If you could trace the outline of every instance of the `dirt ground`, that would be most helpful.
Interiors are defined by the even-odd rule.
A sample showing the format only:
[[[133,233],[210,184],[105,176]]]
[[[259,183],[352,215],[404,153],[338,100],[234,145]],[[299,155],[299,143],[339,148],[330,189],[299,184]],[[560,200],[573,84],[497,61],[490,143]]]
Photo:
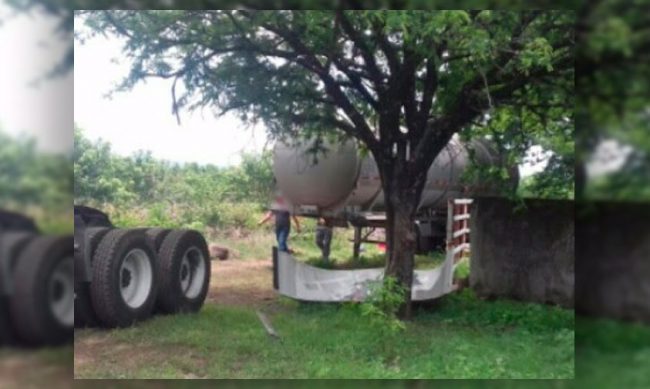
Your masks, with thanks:
[[[265,304],[272,300],[277,296],[273,289],[272,280],[273,281],[271,260],[228,260],[224,261],[212,261],[212,275],[210,288],[206,303],[216,303],[225,305],[248,306],[258,307]]]
[[[14,350],[0,356],[0,388],[22,388],[20,389],[48,387],[52,389],[69,387],[73,375],[73,371],[68,360],[61,360],[61,358],[69,358],[68,354],[52,357],[57,360],[51,360],[40,353],[36,353],[29,350]]]
[[[222,305],[259,307],[270,304],[277,296],[272,286],[272,264],[270,260],[240,260],[212,261],[210,289],[205,304],[218,304]],[[96,359],[98,355],[112,360],[123,362],[131,359],[134,364],[143,359],[153,363],[158,360],[162,362],[167,357],[155,348],[140,347],[136,356],[129,344],[117,342],[110,337],[110,333],[102,330],[94,331],[93,329],[91,333],[85,333],[81,336],[75,336],[74,353],[74,370],[78,371],[87,366],[92,366],[98,363]],[[189,350],[174,350],[178,354],[182,353],[188,360],[193,360],[197,363],[201,363],[200,359]],[[188,373],[187,378],[197,378]]]

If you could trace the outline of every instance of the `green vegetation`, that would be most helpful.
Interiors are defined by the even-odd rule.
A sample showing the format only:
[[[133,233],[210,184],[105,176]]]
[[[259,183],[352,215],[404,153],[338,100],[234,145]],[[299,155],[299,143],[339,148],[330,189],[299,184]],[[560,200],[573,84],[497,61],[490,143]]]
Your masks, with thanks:
[[[576,150],[578,179],[579,193],[587,199],[638,201],[650,201],[650,121],[647,116],[650,97],[650,62],[648,58],[648,36],[645,32],[650,22],[650,13],[644,11],[650,2],[642,0],[631,6],[621,0],[612,0],[592,3],[583,7],[576,49],[576,88],[577,94],[576,107]],[[630,148],[630,154],[620,169],[595,180],[585,180],[585,165],[594,155],[602,140],[613,139]]]
[[[209,304],[197,315],[161,316],[131,328],[104,333],[92,330],[80,331],[77,336],[97,336],[117,347],[97,348],[94,366],[75,370],[76,378],[100,377],[104,378],[149,377],[179,378],[187,377],[252,378],[325,378],[329,377],[368,378],[572,378],[574,359],[573,312],[553,307],[505,301],[486,302],[478,299],[467,289],[461,294],[446,296],[435,309],[422,309],[406,326],[393,348],[394,357],[389,362],[376,352],[380,341],[375,328],[368,325],[368,318],[360,315],[360,305],[303,304],[283,299],[269,307],[271,321],[282,339],[278,340],[268,337],[252,309],[241,307],[235,308]]]
[[[650,387],[650,375],[647,368],[650,364],[650,326],[641,324],[620,322],[609,319],[578,318],[576,325],[576,373],[580,378],[580,383],[585,387],[610,387],[643,388]]]
[[[379,343],[377,349],[374,354],[378,355],[383,358],[383,363],[389,365],[394,364],[399,355],[396,353],[399,334],[405,331],[406,327],[405,323],[398,318],[398,313],[405,295],[408,291],[399,284],[396,278],[387,275],[383,280],[376,282],[371,288],[369,297],[360,305],[361,315],[369,319],[368,327],[376,333],[377,341],[372,343]]]
[[[350,269],[381,268],[385,266],[385,252],[380,249],[376,243],[363,243],[359,258],[356,261],[353,257],[352,241],[354,233],[353,228],[335,228],[331,244],[330,261],[322,261],[322,253],[315,243],[315,221],[309,218],[303,222],[302,232],[298,234],[293,230],[289,241],[289,245],[297,259],[318,267],[330,269]],[[415,269],[428,269],[438,267],[444,260],[445,252],[436,251],[428,254],[415,255]]]
[[[65,155],[44,153],[37,150],[35,141],[30,138],[21,137],[15,138],[4,133],[0,129],[0,208],[21,213],[33,218],[40,230],[45,233],[60,234],[72,232],[73,228],[70,205],[72,201],[73,175],[70,157]]]
[[[74,171],[75,183],[75,203],[96,206],[109,214],[116,225],[126,227],[156,226],[174,228],[192,228],[204,231],[211,228],[222,230],[249,230],[254,227],[268,201],[273,185],[273,179],[269,154],[255,155],[243,155],[241,164],[234,167],[220,168],[210,165],[203,166],[196,164],[176,164],[155,159],[147,152],[140,152],[128,157],[117,156],[112,152],[109,144],[101,140],[93,142],[86,138],[81,129],[75,129]]]
[[[396,178],[391,168],[381,176],[407,187],[418,180],[454,132],[468,139],[490,135],[511,166],[520,163],[530,145],[540,145],[555,154],[535,189],[537,195],[566,197],[572,193],[574,154],[573,132],[574,36],[575,13],[567,11],[466,11],[462,10],[322,11],[254,12],[222,11],[198,13],[159,11],[140,12],[90,12],[80,19],[87,28],[77,35],[81,42],[97,33],[111,33],[125,39],[124,54],[132,59],[131,68],[114,91],[127,91],[150,78],[166,79],[170,85],[182,82],[184,89],[171,95],[174,113],[209,108],[221,113],[232,112],[246,122],[264,122],[272,138],[314,140],[312,152],[323,151],[325,139],[354,138],[380,162],[377,166],[403,166]],[[489,176],[508,180],[509,170],[495,167]],[[407,142],[416,151],[409,161],[403,148]],[[164,45],[158,44],[160,35],[168,35]],[[400,152],[392,152],[392,144],[399,145]],[[408,136],[403,136],[402,129],[408,129]],[[208,74],[212,82],[203,82]],[[188,55],[178,56],[177,49]]]
[[[20,207],[38,206],[43,208],[59,210],[70,206],[73,184],[73,176],[69,156],[43,153],[37,150],[35,141],[30,138],[17,138],[11,137],[0,130],[0,204],[8,205],[15,208]]]

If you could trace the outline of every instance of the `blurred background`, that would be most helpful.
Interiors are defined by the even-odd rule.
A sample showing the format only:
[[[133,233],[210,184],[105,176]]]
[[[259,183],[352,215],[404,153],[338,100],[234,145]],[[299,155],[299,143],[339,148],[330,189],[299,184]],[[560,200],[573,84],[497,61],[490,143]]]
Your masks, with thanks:
[[[650,202],[650,48],[650,1],[605,0],[601,1],[561,3],[577,12],[576,83],[578,102],[576,108],[576,193],[578,230],[576,256],[577,260],[576,305],[580,312],[576,330],[576,376],[579,384],[615,384],[630,387],[650,386],[650,306],[650,229],[648,221]],[[104,8],[108,2],[80,1],[72,2],[12,0],[0,3],[0,46],[3,50],[0,66],[0,207],[31,216],[43,233],[66,233],[72,230],[71,204],[73,196],[71,159],[73,130],[72,115],[72,8]],[[31,350],[3,349],[0,353],[0,388],[37,382],[60,383],[72,376],[72,347]],[[397,1],[393,2],[373,2],[388,7],[448,7],[448,2]],[[521,6],[517,1],[490,1],[493,6]],[[216,2],[190,1],[182,6],[215,6]],[[304,6],[329,6],[331,1],[300,2]],[[423,383],[392,383],[393,387],[425,387]],[[157,2],[129,2],[128,6],[154,6]],[[539,6],[553,7],[553,2],[535,2]],[[281,7],[285,2],[276,1],[265,6]],[[174,1],[158,5],[174,8]],[[370,2],[360,1],[353,4],[362,7]],[[463,7],[462,2],[454,2],[453,7]],[[225,6],[233,6],[235,2],[221,2]],[[252,2],[246,2],[246,6],[260,6]],[[121,2],[110,2],[117,8]]]
[[[73,179],[72,154],[72,92],[73,80],[70,61],[66,59],[72,37],[63,26],[60,14],[43,6],[4,2],[0,2],[0,129],[0,263],[17,262],[23,252],[48,251],[53,249],[52,245],[71,246],[65,236],[70,237],[73,231],[72,210]],[[34,286],[29,292],[42,291],[45,286],[57,289],[56,296],[60,301],[63,315],[69,315],[74,304],[73,294],[65,293],[66,281],[73,280],[72,261],[59,258],[54,259],[62,265],[60,274],[65,276],[59,281],[49,279],[40,285],[31,283],[53,254],[41,254],[31,262],[38,265],[35,269],[16,268],[10,275],[2,266],[0,283],[0,387],[68,387],[72,376],[72,330],[66,333],[63,340],[45,341],[27,332],[47,323],[39,317],[28,318],[34,311],[14,312],[20,301],[25,308],[30,305],[24,303],[25,287]]]
[[[576,182],[578,205],[576,209],[576,307],[579,313],[576,329],[576,376],[584,383],[603,386],[622,385],[633,387],[647,387],[650,383],[650,374],[645,367],[650,363],[650,195],[650,17],[648,1],[611,1],[587,2],[578,11],[576,59],[577,78],[576,135]]]

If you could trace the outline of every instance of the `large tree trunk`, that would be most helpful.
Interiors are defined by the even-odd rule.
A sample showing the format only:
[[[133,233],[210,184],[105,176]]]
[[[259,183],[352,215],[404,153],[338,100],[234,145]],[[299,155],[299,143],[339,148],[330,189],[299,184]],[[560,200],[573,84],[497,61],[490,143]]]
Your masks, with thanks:
[[[416,246],[415,216],[421,193],[421,186],[416,178],[410,177],[403,171],[393,168],[391,172],[383,174],[387,224],[386,232],[387,244],[387,259],[385,272],[386,276],[394,276],[406,291],[405,300],[399,314],[401,319],[410,319],[412,315],[411,292],[414,267],[414,258]]]

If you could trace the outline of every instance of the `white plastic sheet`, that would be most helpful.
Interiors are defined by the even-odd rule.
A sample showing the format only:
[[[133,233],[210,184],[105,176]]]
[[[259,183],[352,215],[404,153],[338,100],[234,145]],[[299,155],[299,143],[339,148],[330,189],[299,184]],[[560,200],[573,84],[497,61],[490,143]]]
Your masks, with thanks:
[[[278,252],[277,264],[278,290],[281,294],[298,300],[324,302],[363,301],[369,294],[372,283],[381,280],[384,274],[384,268],[348,270],[333,270],[317,268],[296,260],[287,252]],[[415,270],[412,291],[412,299],[416,301],[429,300],[440,297],[452,291],[453,266],[453,256],[448,255],[443,264],[434,269],[420,270]]]

